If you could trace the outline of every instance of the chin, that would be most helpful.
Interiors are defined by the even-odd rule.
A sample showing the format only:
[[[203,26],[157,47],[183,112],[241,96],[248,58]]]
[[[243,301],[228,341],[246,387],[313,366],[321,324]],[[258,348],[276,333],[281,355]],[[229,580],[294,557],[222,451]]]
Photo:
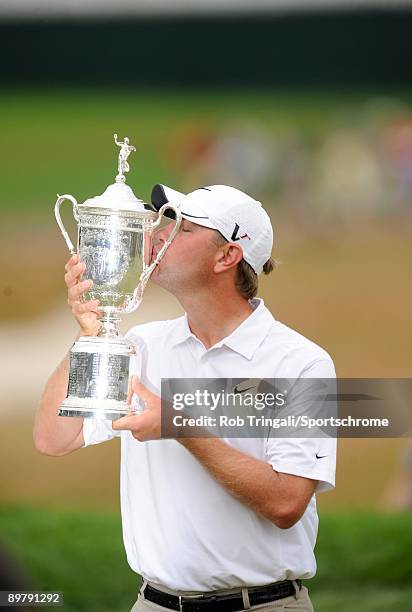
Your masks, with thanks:
[[[157,267],[156,267],[150,277],[150,282],[154,284],[163,288],[168,289],[168,285],[170,284],[170,278],[168,278],[168,276],[163,275],[161,270]]]
[[[172,278],[171,276],[167,275],[163,276],[159,274],[155,276],[152,275],[153,284],[165,290],[171,294],[176,296],[178,289],[181,284],[181,279]]]

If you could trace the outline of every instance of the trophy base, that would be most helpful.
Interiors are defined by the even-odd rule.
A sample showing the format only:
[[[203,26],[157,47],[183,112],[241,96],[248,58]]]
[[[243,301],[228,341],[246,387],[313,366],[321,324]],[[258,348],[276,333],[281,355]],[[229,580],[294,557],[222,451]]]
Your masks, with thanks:
[[[77,418],[89,418],[94,419],[109,420],[113,421],[117,420],[123,416],[125,416],[130,413],[121,414],[117,413],[106,413],[102,414],[101,410],[90,411],[86,411],[78,409],[59,409],[57,414],[59,416]]]
[[[134,349],[125,339],[117,337],[80,337],[73,346],[70,352],[70,361],[68,391],[67,396],[60,405],[57,412],[58,416],[99,419],[106,420],[116,420],[133,412],[127,402],[130,363],[131,357],[134,353]]]
[[[116,420],[133,412],[128,404],[124,402],[119,402],[103,400],[74,398],[70,397],[63,401],[57,413],[59,416],[83,418],[90,418],[104,420]]]

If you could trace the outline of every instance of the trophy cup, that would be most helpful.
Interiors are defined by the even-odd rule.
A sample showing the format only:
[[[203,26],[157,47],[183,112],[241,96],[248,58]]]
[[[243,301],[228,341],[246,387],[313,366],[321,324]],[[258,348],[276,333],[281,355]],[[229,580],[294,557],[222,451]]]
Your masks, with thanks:
[[[127,397],[131,357],[134,353],[134,347],[119,333],[118,326],[121,315],[134,311],[141,303],[144,289],[153,271],[178,231],[181,221],[181,213],[178,205],[166,204],[156,213],[146,208],[142,200],[136,198],[131,188],[125,184],[125,173],[129,171],[128,157],[135,147],[129,144],[129,138],[119,142],[115,133],[114,138],[116,145],[120,147],[118,162],[118,173],[114,183],[108,186],[102,195],[91,198],[79,205],[73,196],[66,194],[58,197],[55,206],[55,217],[71,254],[76,252],[60,217],[60,206],[66,199],[72,203],[74,217],[78,225],[78,255],[86,266],[84,277],[93,280],[93,286],[85,295],[85,300],[96,299],[100,301],[99,309],[102,313],[100,330],[96,337],[86,336],[80,337],[71,348],[68,389],[67,396],[58,410],[58,415],[63,416],[115,420],[130,413]],[[168,239],[151,263],[153,233],[168,208],[175,212],[175,225]]]

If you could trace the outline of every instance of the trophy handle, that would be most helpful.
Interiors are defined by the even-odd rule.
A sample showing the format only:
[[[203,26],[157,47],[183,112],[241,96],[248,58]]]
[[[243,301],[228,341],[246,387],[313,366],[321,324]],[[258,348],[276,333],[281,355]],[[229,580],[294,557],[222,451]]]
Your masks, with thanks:
[[[139,283],[134,293],[133,305],[129,311],[130,312],[134,311],[140,304],[142,300],[143,292],[152,273],[156,266],[162,258],[179,230],[182,218],[180,206],[168,203],[159,208],[158,217],[154,223],[150,227],[150,229],[154,229],[159,226],[166,210],[170,209],[175,212],[175,224],[173,229],[165,243],[158,253],[154,261],[144,269],[141,275]]]
[[[175,221],[175,225],[170,235],[163,246],[158,253],[154,261],[150,264],[146,270],[149,276],[160,261],[176,235],[179,229],[182,220],[181,209],[179,205],[175,205],[168,203],[159,208],[158,218],[151,227],[154,229],[159,226],[164,215],[165,211],[169,209],[174,211],[176,216]]]
[[[78,220],[77,209],[78,205],[76,199],[72,196],[67,194],[60,196],[57,194],[58,197],[54,207],[55,217],[58,225],[69,250],[72,255],[76,254],[73,244],[65,228],[60,215],[60,207],[64,200],[68,200],[72,203],[73,209],[73,214],[75,219]]]

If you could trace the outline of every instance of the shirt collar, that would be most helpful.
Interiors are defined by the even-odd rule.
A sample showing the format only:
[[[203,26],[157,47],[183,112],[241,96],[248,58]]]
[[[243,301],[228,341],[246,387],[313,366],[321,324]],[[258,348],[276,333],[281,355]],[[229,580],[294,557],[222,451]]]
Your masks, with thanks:
[[[263,299],[255,298],[250,302],[254,310],[231,334],[214,345],[209,350],[225,345],[232,350],[242,355],[249,360],[252,358],[255,352],[269,332],[275,320],[273,316],[265,306]],[[200,341],[191,331],[188,322],[187,313],[179,319],[179,324],[174,331],[173,335],[170,339],[171,345],[175,346],[184,342],[193,337],[196,341]]]

